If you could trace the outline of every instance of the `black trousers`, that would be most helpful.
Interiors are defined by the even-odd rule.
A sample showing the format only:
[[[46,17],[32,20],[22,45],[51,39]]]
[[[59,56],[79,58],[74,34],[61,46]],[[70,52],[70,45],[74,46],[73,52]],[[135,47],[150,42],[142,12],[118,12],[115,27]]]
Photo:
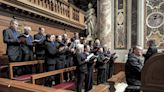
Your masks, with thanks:
[[[105,83],[106,81],[106,69],[98,69],[97,78],[97,84]]]
[[[45,54],[36,54],[36,59],[39,60],[44,60],[45,58]]]
[[[88,66],[88,74],[86,75],[85,84],[85,92],[87,92],[92,89],[93,83],[93,66]]]
[[[64,61],[57,61],[56,64],[56,70],[63,69],[64,67]],[[55,82],[56,84],[60,84],[60,75],[58,73],[55,77]]]
[[[109,78],[107,79],[111,78],[114,72],[114,65],[110,65],[112,66],[109,66]]]
[[[68,81],[68,79],[72,80],[74,75],[74,71],[69,71],[71,72],[65,72],[64,75],[64,80]],[[74,66],[73,65],[73,60],[72,62],[70,58],[69,60],[66,60],[65,67],[66,68]]]
[[[14,75],[19,76],[23,74],[23,68],[25,67],[19,66],[15,66],[17,67],[13,67],[13,75],[16,76]],[[15,62],[22,62],[20,57],[16,58],[16,60],[11,59],[9,55],[8,58],[10,62],[10,63]]]
[[[83,85],[84,79],[85,81],[85,76],[86,74],[82,72],[77,72],[77,86],[76,91],[78,92],[82,92]]]
[[[55,81],[55,76],[50,76],[46,78],[45,81],[45,86],[47,86],[51,87],[52,86],[52,82]],[[55,70],[55,66],[57,65],[54,64],[47,64],[46,66],[47,70],[46,68],[47,73],[48,71],[52,71]],[[60,80],[60,79],[59,78],[59,80]]]

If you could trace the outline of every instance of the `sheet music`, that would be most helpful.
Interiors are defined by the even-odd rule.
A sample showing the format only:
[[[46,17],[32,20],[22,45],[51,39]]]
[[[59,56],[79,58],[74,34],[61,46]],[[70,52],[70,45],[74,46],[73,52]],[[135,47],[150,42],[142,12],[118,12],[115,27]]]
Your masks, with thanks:
[[[89,61],[91,58],[92,57],[95,55],[92,53],[88,56],[87,55],[87,59],[85,60]]]
[[[34,40],[33,41],[33,42],[37,42],[41,41],[36,39]]]

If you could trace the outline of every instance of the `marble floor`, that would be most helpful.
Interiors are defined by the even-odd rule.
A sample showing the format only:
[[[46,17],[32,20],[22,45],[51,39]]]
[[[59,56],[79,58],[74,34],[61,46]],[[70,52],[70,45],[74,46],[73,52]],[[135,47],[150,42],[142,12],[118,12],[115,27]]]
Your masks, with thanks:
[[[114,92],[124,92],[125,89],[128,85],[126,83],[122,82],[123,83],[118,83],[115,85],[116,91]]]

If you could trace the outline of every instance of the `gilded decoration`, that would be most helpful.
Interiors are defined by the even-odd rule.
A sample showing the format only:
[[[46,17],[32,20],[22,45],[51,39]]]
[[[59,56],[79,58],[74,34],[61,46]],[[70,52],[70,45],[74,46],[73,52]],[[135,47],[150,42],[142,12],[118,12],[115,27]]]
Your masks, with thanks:
[[[145,35],[144,33],[145,37],[144,35],[145,41],[144,39],[145,43],[144,41],[145,45],[145,48],[147,48],[147,45],[146,44],[148,40],[153,39],[155,40],[158,47],[158,48],[163,49],[164,47],[164,0],[145,0],[145,33],[144,31]]]

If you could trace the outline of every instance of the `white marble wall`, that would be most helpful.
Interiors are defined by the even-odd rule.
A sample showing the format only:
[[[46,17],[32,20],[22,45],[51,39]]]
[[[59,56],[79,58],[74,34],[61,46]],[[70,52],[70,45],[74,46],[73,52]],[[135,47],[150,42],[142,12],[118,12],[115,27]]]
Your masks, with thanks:
[[[114,47],[114,18],[115,14],[113,13],[115,13],[114,8],[114,4],[115,0],[97,0],[98,4],[98,22],[99,20],[98,26],[99,30],[98,28],[98,33],[100,40],[102,44],[105,44],[110,48],[112,52],[116,52],[118,54],[119,58],[118,57],[117,62],[125,62],[127,53],[127,50],[115,50]]]
[[[126,62],[127,55],[129,47],[130,49],[131,47],[131,16],[131,12],[132,2],[131,0],[127,0],[127,17],[128,15],[127,20],[127,49],[114,49],[114,30],[114,18],[115,14],[114,5],[115,0],[97,0],[98,2],[98,14],[99,28],[98,33],[100,40],[102,43],[103,44],[107,44],[108,47],[112,49],[110,50],[117,53],[119,57],[117,60],[117,62]],[[144,33],[144,4],[144,0],[138,0],[138,31],[135,33],[138,35],[137,40],[138,40],[137,44],[143,46],[144,41],[143,37]]]
[[[111,23],[112,22],[111,19],[111,12],[112,14],[111,9],[112,9],[111,6],[111,0],[98,0],[99,4],[99,13],[98,11],[99,15],[98,13],[99,17],[98,16],[99,20],[98,18],[99,22],[99,26],[98,24],[99,28],[99,32],[98,33],[101,43],[102,44],[104,45],[105,44],[110,48],[112,48],[112,42],[111,38],[112,40],[111,26],[112,26]]]

